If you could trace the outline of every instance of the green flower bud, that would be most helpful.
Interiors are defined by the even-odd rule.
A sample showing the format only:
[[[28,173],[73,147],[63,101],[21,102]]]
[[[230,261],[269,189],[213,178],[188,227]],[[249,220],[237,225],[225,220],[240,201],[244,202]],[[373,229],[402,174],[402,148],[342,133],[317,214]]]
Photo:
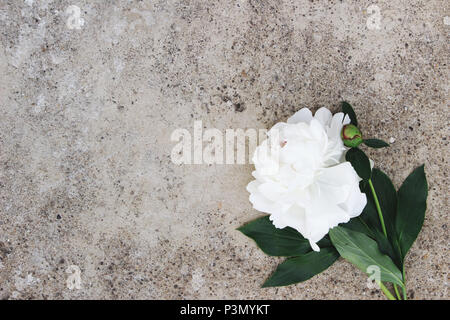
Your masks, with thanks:
[[[362,134],[360,130],[356,126],[352,124],[347,124],[349,125],[344,125],[341,132],[341,137],[343,141],[345,146],[350,147],[356,147],[362,143],[363,141]]]

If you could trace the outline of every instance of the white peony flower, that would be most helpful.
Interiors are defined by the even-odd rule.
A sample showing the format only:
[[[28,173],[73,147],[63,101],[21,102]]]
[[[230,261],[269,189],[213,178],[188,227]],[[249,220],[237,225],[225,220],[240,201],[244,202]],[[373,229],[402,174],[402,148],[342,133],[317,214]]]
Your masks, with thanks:
[[[255,209],[270,214],[270,218],[276,228],[292,227],[301,233],[309,241],[313,251],[320,251],[317,242],[323,238],[331,229],[341,223],[346,223],[352,218],[360,215],[367,202],[365,194],[360,192],[359,185],[360,179],[350,163],[345,161],[345,153],[347,149],[343,144],[340,135],[343,125],[350,122],[349,118],[342,113],[338,113],[333,116],[327,108],[320,108],[313,117],[309,109],[303,108],[288,119],[287,123],[277,123],[268,133],[269,138],[258,146],[252,159],[256,170],[252,173],[256,180],[249,183],[247,189],[250,193],[249,199]]]

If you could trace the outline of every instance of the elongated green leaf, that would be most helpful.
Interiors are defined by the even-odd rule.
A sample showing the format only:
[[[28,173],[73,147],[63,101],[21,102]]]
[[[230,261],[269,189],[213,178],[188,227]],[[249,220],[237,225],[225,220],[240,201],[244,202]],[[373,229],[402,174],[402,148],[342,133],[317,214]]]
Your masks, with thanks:
[[[247,236],[253,239],[263,252],[272,256],[297,256],[312,251],[309,242],[299,232],[292,228],[288,227],[281,229],[276,228],[270,220],[268,215],[253,221],[237,229]]]
[[[360,186],[362,191],[366,193],[367,203],[360,216],[351,219],[349,223],[343,224],[342,227],[348,228],[354,231],[362,232],[377,242],[381,252],[388,255],[392,259],[399,269],[403,268],[401,255],[397,244],[395,228],[396,205],[397,201],[395,188],[390,180],[383,172],[378,169],[373,169],[371,180],[379,200],[388,235],[387,239],[383,232],[371,189],[369,185]]]
[[[370,179],[371,175],[371,169],[370,162],[368,158],[365,154],[364,152],[357,148],[351,148],[351,149],[347,151],[346,156],[345,155],[346,160],[350,162],[360,178],[364,180],[366,180]]]
[[[398,192],[398,205],[396,221],[396,228],[399,245],[403,259],[416,239],[422,227],[424,221],[426,208],[426,202],[428,191],[428,187],[423,165],[414,170],[406,179],[403,183]]]
[[[385,225],[387,233],[387,237],[388,241],[386,241],[380,225],[375,234],[375,238],[382,252],[389,255],[397,266],[401,269],[403,269],[403,261],[398,243],[396,230],[397,200],[397,194],[394,186],[391,180],[385,173],[378,169],[373,169],[371,181],[378,198]],[[369,185],[366,188],[366,194],[369,199],[370,196],[370,202],[373,202],[373,196]]]
[[[403,261],[402,261],[396,240],[392,241],[391,241],[387,238],[385,236],[382,232],[378,230],[374,230],[374,234],[373,239],[377,242],[379,250],[384,254],[388,255],[399,269],[400,270],[404,269],[403,268]]]
[[[325,270],[335,262],[339,257],[339,253],[332,247],[321,249],[319,253],[313,251],[298,257],[290,258],[286,260],[278,266],[276,270],[268,280],[263,285],[263,287],[269,287],[284,286],[300,282],[307,280]]]
[[[399,252],[395,246],[388,240],[381,231],[376,228],[370,227],[361,217],[357,217],[352,219],[348,223],[341,225],[344,229],[345,228],[362,233],[366,235],[377,242],[380,252],[389,256],[399,269],[401,271],[403,267],[402,260],[397,252]]]
[[[372,194],[370,188],[370,187],[367,183],[361,188],[360,186],[362,192],[366,193],[367,203],[363,211],[359,217],[360,218],[365,222],[371,230],[378,230],[382,231],[382,230],[379,218]],[[372,233],[367,235],[372,236],[373,236],[374,232],[372,231],[370,232]],[[354,220],[353,218],[351,221]]]
[[[375,232],[376,230],[372,227],[364,220],[362,216],[364,212],[363,210],[363,213],[359,216],[352,219],[347,223],[340,225],[341,226],[351,230],[365,234],[373,239],[375,239]]]
[[[385,224],[388,234],[388,239],[396,239],[395,225],[397,208],[397,194],[394,186],[392,182],[388,176],[383,172],[376,168],[372,170],[372,175],[371,179],[374,189],[379,201]],[[370,186],[366,186],[365,192],[367,197],[373,205],[374,209],[375,207],[372,191],[371,192]],[[382,231],[380,226],[380,231]]]
[[[344,101],[341,104],[342,111],[344,114],[348,114],[352,124],[356,126],[357,126],[357,120],[356,115],[352,107],[348,102]]]
[[[398,284],[403,286],[402,275],[400,271],[390,257],[380,252],[377,242],[362,233],[338,226],[330,230],[329,234],[333,244],[341,256],[356,266],[362,271],[368,273],[368,267],[375,265],[380,269],[380,280],[384,282],[389,282]]]
[[[366,145],[373,148],[378,148],[389,147],[389,144],[382,140],[378,139],[364,139],[363,141],[365,145]]]
[[[340,225],[343,227],[355,231],[363,233],[372,239],[376,241],[381,252],[389,256],[400,270],[402,269],[402,259],[401,259],[397,249],[385,236],[381,230],[373,225],[368,218],[363,216],[367,211],[365,209],[361,215],[352,219],[348,223]]]

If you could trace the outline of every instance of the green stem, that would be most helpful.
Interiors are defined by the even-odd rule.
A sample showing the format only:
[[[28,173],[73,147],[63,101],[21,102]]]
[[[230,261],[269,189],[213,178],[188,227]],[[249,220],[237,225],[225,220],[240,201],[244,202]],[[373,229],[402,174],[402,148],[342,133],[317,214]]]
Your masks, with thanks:
[[[401,298],[398,288],[396,284],[394,284],[394,289],[398,300],[401,300]]]
[[[373,196],[376,207],[379,217],[379,218],[382,228],[384,234],[387,238],[387,233],[381,209],[378,198],[377,196],[373,185],[371,179],[369,179],[368,182]]]
[[[384,285],[381,281],[376,281],[379,286],[383,292],[389,300],[396,300],[396,299],[391,293]]]
[[[403,267],[402,272],[403,278],[403,282],[404,284],[402,288],[403,292],[403,299],[406,300],[407,300],[406,284],[405,271],[404,264]]]

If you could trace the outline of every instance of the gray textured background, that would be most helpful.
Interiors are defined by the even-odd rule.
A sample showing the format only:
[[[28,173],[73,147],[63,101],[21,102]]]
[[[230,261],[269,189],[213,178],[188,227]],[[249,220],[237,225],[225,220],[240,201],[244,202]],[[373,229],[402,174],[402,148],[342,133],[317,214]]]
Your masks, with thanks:
[[[424,162],[429,182],[429,202],[424,228],[406,261],[409,295],[415,298],[448,299],[448,163],[449,153],[448,78],[450,14],[449,1],[277,1],[238,0],[234,1],[90,1],[0,0],[0,298],[18,299],[123,298],[153,299],[188,298],[353,299],[383,298],[378,291],[365,288],[366,276],[343,260],[306,283],[283,288],[261,289],[260,285],[281,259],[266,257],[252,242],[234,229],[260,214],[251,208],[245,186],[251,179],[251,165],[174,165],[170,160],[170,133],[177,128],[192,129],[194,120],[202,120],[205,128],[267,128],[302,107],[338,109],[338,102],[344,98],[354,105],[365,133],[385,140],[396,139],[389,149],[370,151],[371,158],[392,177],[397,188],[412,169]],[[66,283],[68,265],[77,265],[81,270],[81,289],[68,290]],[[85,22],[79,30],[68,28],[67,6],[77,5]],[[381,11],[380,29],[367,28],[368,5],[377,4]]]

